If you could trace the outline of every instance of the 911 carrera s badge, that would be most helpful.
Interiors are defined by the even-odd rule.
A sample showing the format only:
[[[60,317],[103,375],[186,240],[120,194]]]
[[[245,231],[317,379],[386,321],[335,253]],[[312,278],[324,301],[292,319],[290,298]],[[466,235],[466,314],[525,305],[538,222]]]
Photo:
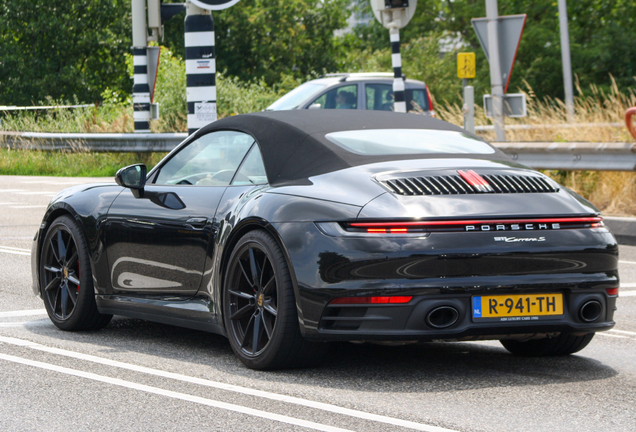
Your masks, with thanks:
[[[521,242],[542,242],[546,240],[545,237],[531,238],[527,238],[507,237],[494,237],[494,241],[499,241],[512,243]]]

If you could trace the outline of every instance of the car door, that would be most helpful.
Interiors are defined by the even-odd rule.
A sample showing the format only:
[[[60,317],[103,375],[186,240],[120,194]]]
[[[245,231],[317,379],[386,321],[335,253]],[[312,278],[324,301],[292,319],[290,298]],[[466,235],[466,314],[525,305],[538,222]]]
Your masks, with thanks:
[[[220,131],[201,136],[174,154],[149,176],[149,180],[142,192],[125,189],[115,200],[109,210],[105,230],[105,240],[110,271],[110,281],[114,294],[130,296],[153,296],[159,298],[187,298],[195,294],[201,282],[206,257],[214,243],[217,227],[214,219],[217,208],[226,188],[231,182],[238,168],[255,140],[249,135],[232,131]]]

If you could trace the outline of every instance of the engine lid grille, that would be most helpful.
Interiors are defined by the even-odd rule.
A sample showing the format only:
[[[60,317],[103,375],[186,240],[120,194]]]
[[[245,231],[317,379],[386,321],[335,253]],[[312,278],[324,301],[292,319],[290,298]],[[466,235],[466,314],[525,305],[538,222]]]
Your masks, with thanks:
[[[385,179],[378,181],[394,193],[400,195],[442,195],[465,194],[496,193],[553,193],[559,191],[543,178],[538,176],[514,174],[478,174],[471,170],[467,171],[457,170],[456,174],[419,176]]]

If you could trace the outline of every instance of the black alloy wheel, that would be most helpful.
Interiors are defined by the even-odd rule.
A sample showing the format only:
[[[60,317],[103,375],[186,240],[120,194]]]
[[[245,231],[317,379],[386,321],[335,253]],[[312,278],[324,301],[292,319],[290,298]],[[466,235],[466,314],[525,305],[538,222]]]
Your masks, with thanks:
[[[95,301],[91,270],[86,243],[77,222],[68,216],[61,216],[51,224],[42,243],[39,262],[40,288],[47,312],[52,322],[60,329],[71,331],[95,329],[105,326],[113,316],[98,313]]]
[[[307,341],[303,339],[300,333],[292,284],[287,263],[279,246],[269,233],[257,230],[248,233],[238,241],[231,255],[226,274],[224,288],[224,317],[225,327],[233,350],[239,359],[248,367],[259,370],[309,366],[318,363],[324,357],[320,354],[326,351],[326,345]]]

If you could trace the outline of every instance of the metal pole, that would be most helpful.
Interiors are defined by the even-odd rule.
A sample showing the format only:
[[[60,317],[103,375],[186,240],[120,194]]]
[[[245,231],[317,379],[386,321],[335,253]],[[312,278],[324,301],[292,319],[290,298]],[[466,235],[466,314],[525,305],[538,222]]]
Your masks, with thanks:
[[[217,119],[216,100],[214,28],[213,20],[210,11],[202,9],[188,1],[186,4],[185,35],[187,94],[187,102],[188,112],[187,121],[189,134]]]
[[[499,49],[498,20],[498,9],[497,0],[486,0],[486,9],[487,21],[489,58],[491,83],[492,90],[491,90],[493,106],[493,113],[496,141],[501,142],[506,141],[504,127],[503,104],[503,86],[500,62]]]
[[[393,88],[394,98],[394,111],[397,112],[406,113],[407,109],[405,99],[405,84],[402,76],[401,63],[399,29],[398,27],[390,27],[390,37],[392,53],[392,64],[394,72]]]
[[[464,129],[472,133],[476,132],[475,131],[474,116],[474,86],[464,86],[463,92],[464,100]]]
[[[137,133],[150,133],[150,89],[148,84],[147,71],[147,48],[146,5],[146,0],[131,0],[132,7],[133,47],[132,45],[134,70],[133,79],[133,108],[134,130]]]
[[[563,68],[563,73],[567,119],[568,123],[572,123],[574,119],[573,86],[572,79],[571,58],[569,40],[569,35],[566,0],[558,0],[558,4],[560,28],[560,33],[561,49]]]

